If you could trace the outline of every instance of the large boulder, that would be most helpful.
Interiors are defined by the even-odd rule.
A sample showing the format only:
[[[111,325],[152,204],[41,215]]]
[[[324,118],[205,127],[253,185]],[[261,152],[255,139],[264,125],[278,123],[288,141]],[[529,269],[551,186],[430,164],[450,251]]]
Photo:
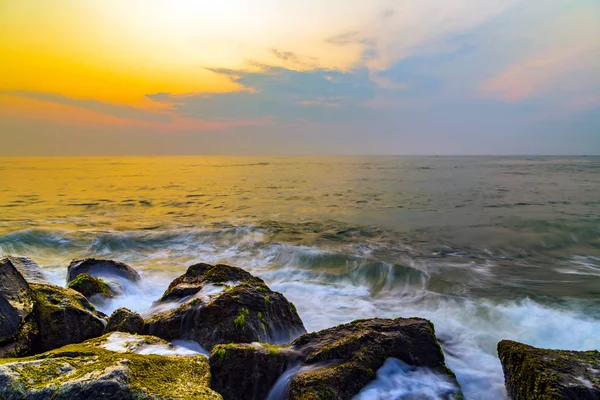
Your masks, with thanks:
[[[86,273],[94,277],[115,278],[119,278],[134,282],[140,281],[140,275],[132,268],[124,263],[111,260],[88,258],[89,259],[77,260],[72,261],[68,267],[67,276],[67,284],[74,280],[80,274]]]
[[[37,356],[20,359],[0,360],[0,398],[10,400],[50,399],[57,400],[129,400],[162,399],[166,400],[185,399],[221,399],[220,395],[209,388],[209,370],[207,360],[201,356],[176,356],[178,350],[160,339],[151,337],[130,336],[114,333],[109,335],[79,344],[71,345]]]
[[[101,298],[111,298],[115,297],[115,292],[109,285],[100,278],[96,278],[86,273],[78,274],[75,279],[68,284],[68,288],[75,290],[83,295],[90,300],[94,296],[98,296]]]
[[[140,315],[125,308],[121,308],[114,311],[110,317],[104,331],[105,333],[112,332],[123,332],[133,334],[137,334],[142,333],[144,325],[144,320]]]
[[[301,336],[287,347],[234,344],[215,346],[210,357],[212,387],[223,395],[225,400],[247,400],[264,399],[272,391],[278,392],[276,397],[294,400],[323,399],[339,400],[352,398],[376,378],[376,373],[388,359],[395,358],[410,366],[427,368],[449,383],[447,392],[442,395],[446,399],[462,399],[462,393],[454,375],[446,366],[442,350],[436,338],[433,326],[429,321],[417,318],[406,318],[361,320],[322,331]]]
[[[23,277],[11,259],[5,258],[0,261],[0,357],[17,356],[27,354],[30,350],[32,338],[36,333],[37,328],[33,314],[34,304],[30,288],[28,283]]]
[[[7,258],[12,264],[21,274],[27,282],[34,283],[41,283],[48,284],[50,283],[40,266],[36,262],[31,259],[27,257],[22,257],[8,256]]]
[[[306,331],[294,305],[281,294],[273,291],[260,279],[239,268],[223,265],[198,264],[189,267],[185,275],[176,279],[155,306],[155,314],[145,320],[144,333],[170,340],[176,339],[193,340],[208,349],[219,343],[248,343],[255,342],[278,343],[287,343]]]
[[[561,400],[565,399],[592,400],[600,400],[600,351],[572,351],[541,349],[513,341],[503,340],[498,345],[498,353],[504,372],[506,389],[512,400]]]
[[[96,311],[93,305],[81,294],[77,291],[52,285],[36,284],[30,284],[32,297],[35,303],[35,313],[39,334],[36,338],[33,349],[36,353],[51,350],[68,344],[77,343],[102,335],[104,328],[104,315]]]

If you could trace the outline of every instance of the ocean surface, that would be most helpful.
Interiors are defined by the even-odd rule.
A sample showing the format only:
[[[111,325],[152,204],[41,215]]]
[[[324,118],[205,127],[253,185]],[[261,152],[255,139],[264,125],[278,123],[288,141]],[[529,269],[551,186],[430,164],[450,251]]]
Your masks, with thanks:
[[[54,283],[65,285],[66,267],[73,258],[92,256],[116,259],[134,266],[142,275],[142,284],[123,297],[99,307],[106,313],[124,305],[143,314],[177,275],[196,262],[227,263],[249,270],[294,302],[309,332],[360,318],[421,316],[433,320],[450,367],[455,371],[468,399],[502,399],[506,397],[496,347],[498,340],[511,339],[541,347],[579,350],[600,349],[600,157],[126,157],[88,158],[0,158],[0,254],[29,256],[42,265]],[[391,359],[379,372],[379,379],[362,393],[360,399],[395,398],[418,394],[434,400],[447,384],[426,370],[412,370]]]

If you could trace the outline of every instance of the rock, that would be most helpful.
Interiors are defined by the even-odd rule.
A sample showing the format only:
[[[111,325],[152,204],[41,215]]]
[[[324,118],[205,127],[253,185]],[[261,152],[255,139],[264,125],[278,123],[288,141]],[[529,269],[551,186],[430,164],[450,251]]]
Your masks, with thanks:
[[[33,315],[34,305],[29,285],[23,277],[11,259],[7,258],[0,261],[0,357],[19,356],[30,352],[31,341],[37,330],[35,319]]]
[[[134,334],[142,333],[144,325],[144,320],[140,315],[125,308],[121,308],[114,311],[110,317],[104,331],[105,333],[112,332],[124,332]]]
[[[301,354],[289,348],[271,345],[254,343],[255,344],[221,344],[214,347],[209,360],[211,372],[211,387],[222,395],[224,399],[248,400],[259,399],[266,399],[271,389],[280,376],[292,365],[298,364],[301,360]]]
[[[176,339],[193,340],[208,349],[219,343],[250,343],[255,342],[278,343],[287,343],[306,331],[294,305],[281,294],[270,290],[261,279],[253,276],[239,268],[222,265],[199,264],[191,266],[183,276],[178,278],[172,283],[156,306],[157,313],[145,321],[144,333],[170,340]]]
[[[0,398],[10,400],[40,399],[69,400],[100,399],[104,400],[163,399],[167,400],[184,399],[221,399],[221,396],[209,388],[209,370],[206,358],[199,356],[188,356],[158,355],[153,353],[153,347],[160,349],[169,348],[169,344],[156,338],[151,337],[129,336],[114,333],[109,335],[79,344],[74,344],[37,356],[20,359],[0,360]],[[122,335],[113,339],[112,335]]]
[[[94,277],[113,277],[122,278],[134,282],[141,280],[139,274],[131,267],[123,263],[111,260],[105,260],[90,258],[82,260],[75,260],[68,266],[67,279],[67,283],[69,283],[75,279],[79,274],[86,273]]]
[[[89,299],[93,296],[99,296],[103,298],[112,298],[116,296],[114,292],[109,285],[99,278],[95,278],[90,275],[86,273],[81,274],[77,275],[75,279],[69,283],[68,287],[79,292]]]
[[[600,351],[573,351],[541,349],[516,342],[504,340],[498,344],[498,353],[504,372],[506,389],[510,397],[514,400],[557,400],[561,399],[596,400],[600,399]]]
[[[35,303],[35,312],[39,333],[35,340],[34,349],[35,353],[51,350],[68,344],[77,343],[102,335],[104,328],[103,314],[97,312],[85,297],[77,291],[52,285],[30,284],[32,296]]]
[[[175,279],[169,286],[159,301],[159,303],[163,302],[183,299],[186,297],[194,295],[202,290],[206,284],[211,284],[223,286],[235,286],[243,282],[255,282],[258,284],[265,284],[262,280],[253,276],[241,268],[224,265],[218,265],[214,266],[208,264],[200,263],[190,266],[187,270],[185,274]]]
[[[462,393],[453,372],[446,367],[443,353],[435,335],[433,325],[427,320],[416,318],[405,319],[399,318],[361,320],[322,331],[301,336],[287,347],[246,345],[241,344],[219,345],[214,348],[210,357],[212,387],[223,395],[225,400],[240,399],[244,400],[265,399],[271,390],[277,390],[279,397],[293,400],[304,399],[349,399],[356,395],[376,377],[377,370],[382,367],[387,359],[396,358],[413,367],[424,367],[446,378],[452,388],[446,394],[445,399],[461,399]]]
[[[39,283],[50,284],[46,276],[40,266],[34,261],[27,257],[19,257],[9,256],[8,259],[13,265],[21,274],[27,282],[34,283]]]

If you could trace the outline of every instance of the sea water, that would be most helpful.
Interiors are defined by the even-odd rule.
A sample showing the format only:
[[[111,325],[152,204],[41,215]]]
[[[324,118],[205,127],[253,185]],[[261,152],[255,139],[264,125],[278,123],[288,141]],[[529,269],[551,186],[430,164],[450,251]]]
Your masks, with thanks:
[[[72,259],[93,256],[127,262],[142,274],[141,284],[126,287],[122,297],[98,305],[107,314],[122,306],[146,314],[171,281],[195,262],[226,263],[239,266],[260,277],[295,304],[309,332],[365,317],[424,317],[433,321],[449,367],[453,369],[468,399],[505,399],[501,366],[495,349],[499,340],[510,339],[541,347],[580,350],[600,349],[600,158],[586,157],[115,157],[71,158],[0,158],[0,254],[29,256],[39,263],[53,282],[65,286],[66,268]],[[358,396],[362,399],[418,397],[434,399],[447,391],[447,382],[427,370],[413,369],[391,358],[378,373],[378,378]]]

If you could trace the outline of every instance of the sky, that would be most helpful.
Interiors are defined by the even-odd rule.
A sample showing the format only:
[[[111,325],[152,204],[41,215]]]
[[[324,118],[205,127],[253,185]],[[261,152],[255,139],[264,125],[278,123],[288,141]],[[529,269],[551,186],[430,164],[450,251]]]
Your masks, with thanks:
[[[397,154],[401,155],[600,154],[600,0],[218,0],[0,0],[0,156],[184,154],[262,155]]]

